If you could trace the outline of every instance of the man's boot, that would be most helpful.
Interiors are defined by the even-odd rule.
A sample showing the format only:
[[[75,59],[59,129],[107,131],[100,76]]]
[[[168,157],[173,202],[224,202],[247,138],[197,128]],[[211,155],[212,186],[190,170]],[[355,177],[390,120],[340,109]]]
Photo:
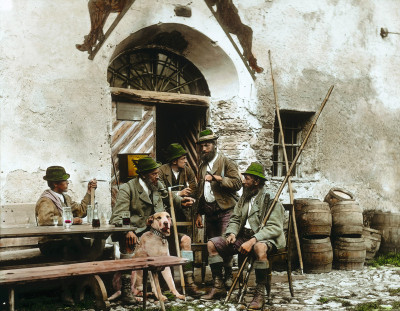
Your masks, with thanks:
[[[213,287],[209,293],[205,295],[201,296],[201,298],[199,299],[205,300],[209,300],[221,298],[225,296],[226,294],[226,290],[225,290],[222,278],[222,274],[223,262],[219,262],[215,263],[210,263],[210,266],[214,283]]]
[[[255,269],[256,281],[256,288],[254,296],[252,302],[248,305],[248,310],[262,310],[264,306],[265,302],[265,290],[267,274],[267,270],[266,268],[264,269]]]
[[[233,283],[232,267],[230,266],[224,266],[224,284],[226,289],[229,290],[231,287]]]
[[[194,282],[194,280],[193,271],[186,271],[184,272],[185,282],[186,294],[193,297],[197,297],[205,294],[205,292],[203,291],[199,291],[197,286]]]
[[[62,292],[61,299],[64,304],[68,306],[74,306],[75,304],[71,294],[70,285],[71,281],[70,280],[66,280],[66,281],[62,283]]]
[[[122,282],[121,290],[121,302],[127,304],[137,304],[138,302],[132,292],[131,283],[131,274],[129,273],[125,273],[121,275],[121,284]],[[127,254],[121,253],[120,256],[121,259],[126,259],[130,258],[134,255],[132,254]]]

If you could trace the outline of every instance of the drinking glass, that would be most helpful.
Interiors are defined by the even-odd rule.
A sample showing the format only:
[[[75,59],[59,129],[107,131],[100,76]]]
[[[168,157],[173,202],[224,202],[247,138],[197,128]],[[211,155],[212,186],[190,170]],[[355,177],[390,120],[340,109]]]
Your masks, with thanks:
[[[104,210],[103,215],[105,222],[105,224],[108,225],[111,217],[112,213],[111,211],[105,211]]]
[[[93,214],[93,206],[91,205],[87,205],[87,222],[88,224],[92,224]]]
[[[64,207],[63,210],[63,225],[65,229],[69,229],[71,226],[73,221],[73,217],[71,209],[71,207]]]
[[[56,226],[58,225],[58,221],[59,217],[57,216],[53,216],[52,220],[53,218],[53,225]]]
[[[129,227],[130,225],[130,212],[128,211],[124,211],[126,212],[122,212],[122,225],[125,227]]]

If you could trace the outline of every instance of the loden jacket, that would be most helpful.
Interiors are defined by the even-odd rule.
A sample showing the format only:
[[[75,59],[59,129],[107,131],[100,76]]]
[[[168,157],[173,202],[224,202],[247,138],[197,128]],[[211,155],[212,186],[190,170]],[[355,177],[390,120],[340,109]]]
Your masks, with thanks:
[[[226,230],[227,237],[231,232],[237,236],[245,226],[247,217],[248,218],[251,229],[255,232],[254,237],[259,241],[269,241],[277,247],[277,249],[284,248],[286,244],[283,228],[284,216],[284,209],[281,203],[277,202],[265,226],[259,231],[259,227],[266,215],[265,208],[269,208],[273,201],[269,192],[268,192],[265,186],[256,196],[254,203],[248,217],[247,216],[248,210],[242,197],[239,200],[235,207]]]

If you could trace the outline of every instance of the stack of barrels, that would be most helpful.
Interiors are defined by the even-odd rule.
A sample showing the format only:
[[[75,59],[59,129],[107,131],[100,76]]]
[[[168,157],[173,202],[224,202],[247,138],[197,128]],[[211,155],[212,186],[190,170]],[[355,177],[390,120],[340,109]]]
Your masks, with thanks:
[[[330,237],[332,225],[332,218],[328,203],[315,199],[305,199],[295,199],[294,201],[295,213],[299,236],[301,237],[301,243],[302,255],[304,267],[304,271],[308,273],[319,273],[328,272],[332,270],[333,255]]]
[[[333,251],[334,267],[341,270],[359,270],[363,268],[366,256],[366,249],[363,236],[362,238],[363,228],[363,219],[362,210],[359,205],[354,199],[353,195],[348,191],[338,188],[332,188],[325,197],[324,201],[328,203],[331,209],[332,219],[332,237]]]
[[[362,269],[366,256],[366,249],[363,237],[363,217],[361,208],[351,193],[345,190],[333,187],[325,197],[323,202],[318,199],[307,198],[295,199],[294,204],[298,231],[301,238],[301,247],[304,267],[304,271],[308,273],[315,273],[328,272],[332,270],[332,266],[338,269],[345,270],[355,270]]]

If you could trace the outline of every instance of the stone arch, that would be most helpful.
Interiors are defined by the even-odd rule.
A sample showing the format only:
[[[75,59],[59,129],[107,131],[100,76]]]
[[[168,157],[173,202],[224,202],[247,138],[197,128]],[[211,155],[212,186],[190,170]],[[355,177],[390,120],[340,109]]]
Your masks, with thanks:
[[[133,33],[120,42],[116,47],[114,53],[110,59],[110,63],[121,54],[130,49],[147,48],[161,48],[168,49],[179,55],[183,56],[193,63],[201,72],[204,76],[209,87],[210,93],[213,98],[229,98],[237,94],[239,89],[239,77],[235,66],[230,57],[226,54],[222,48],[202,33],[186,25],[174,23],[164,23],[162,24],[152,25],[141,29]]]

